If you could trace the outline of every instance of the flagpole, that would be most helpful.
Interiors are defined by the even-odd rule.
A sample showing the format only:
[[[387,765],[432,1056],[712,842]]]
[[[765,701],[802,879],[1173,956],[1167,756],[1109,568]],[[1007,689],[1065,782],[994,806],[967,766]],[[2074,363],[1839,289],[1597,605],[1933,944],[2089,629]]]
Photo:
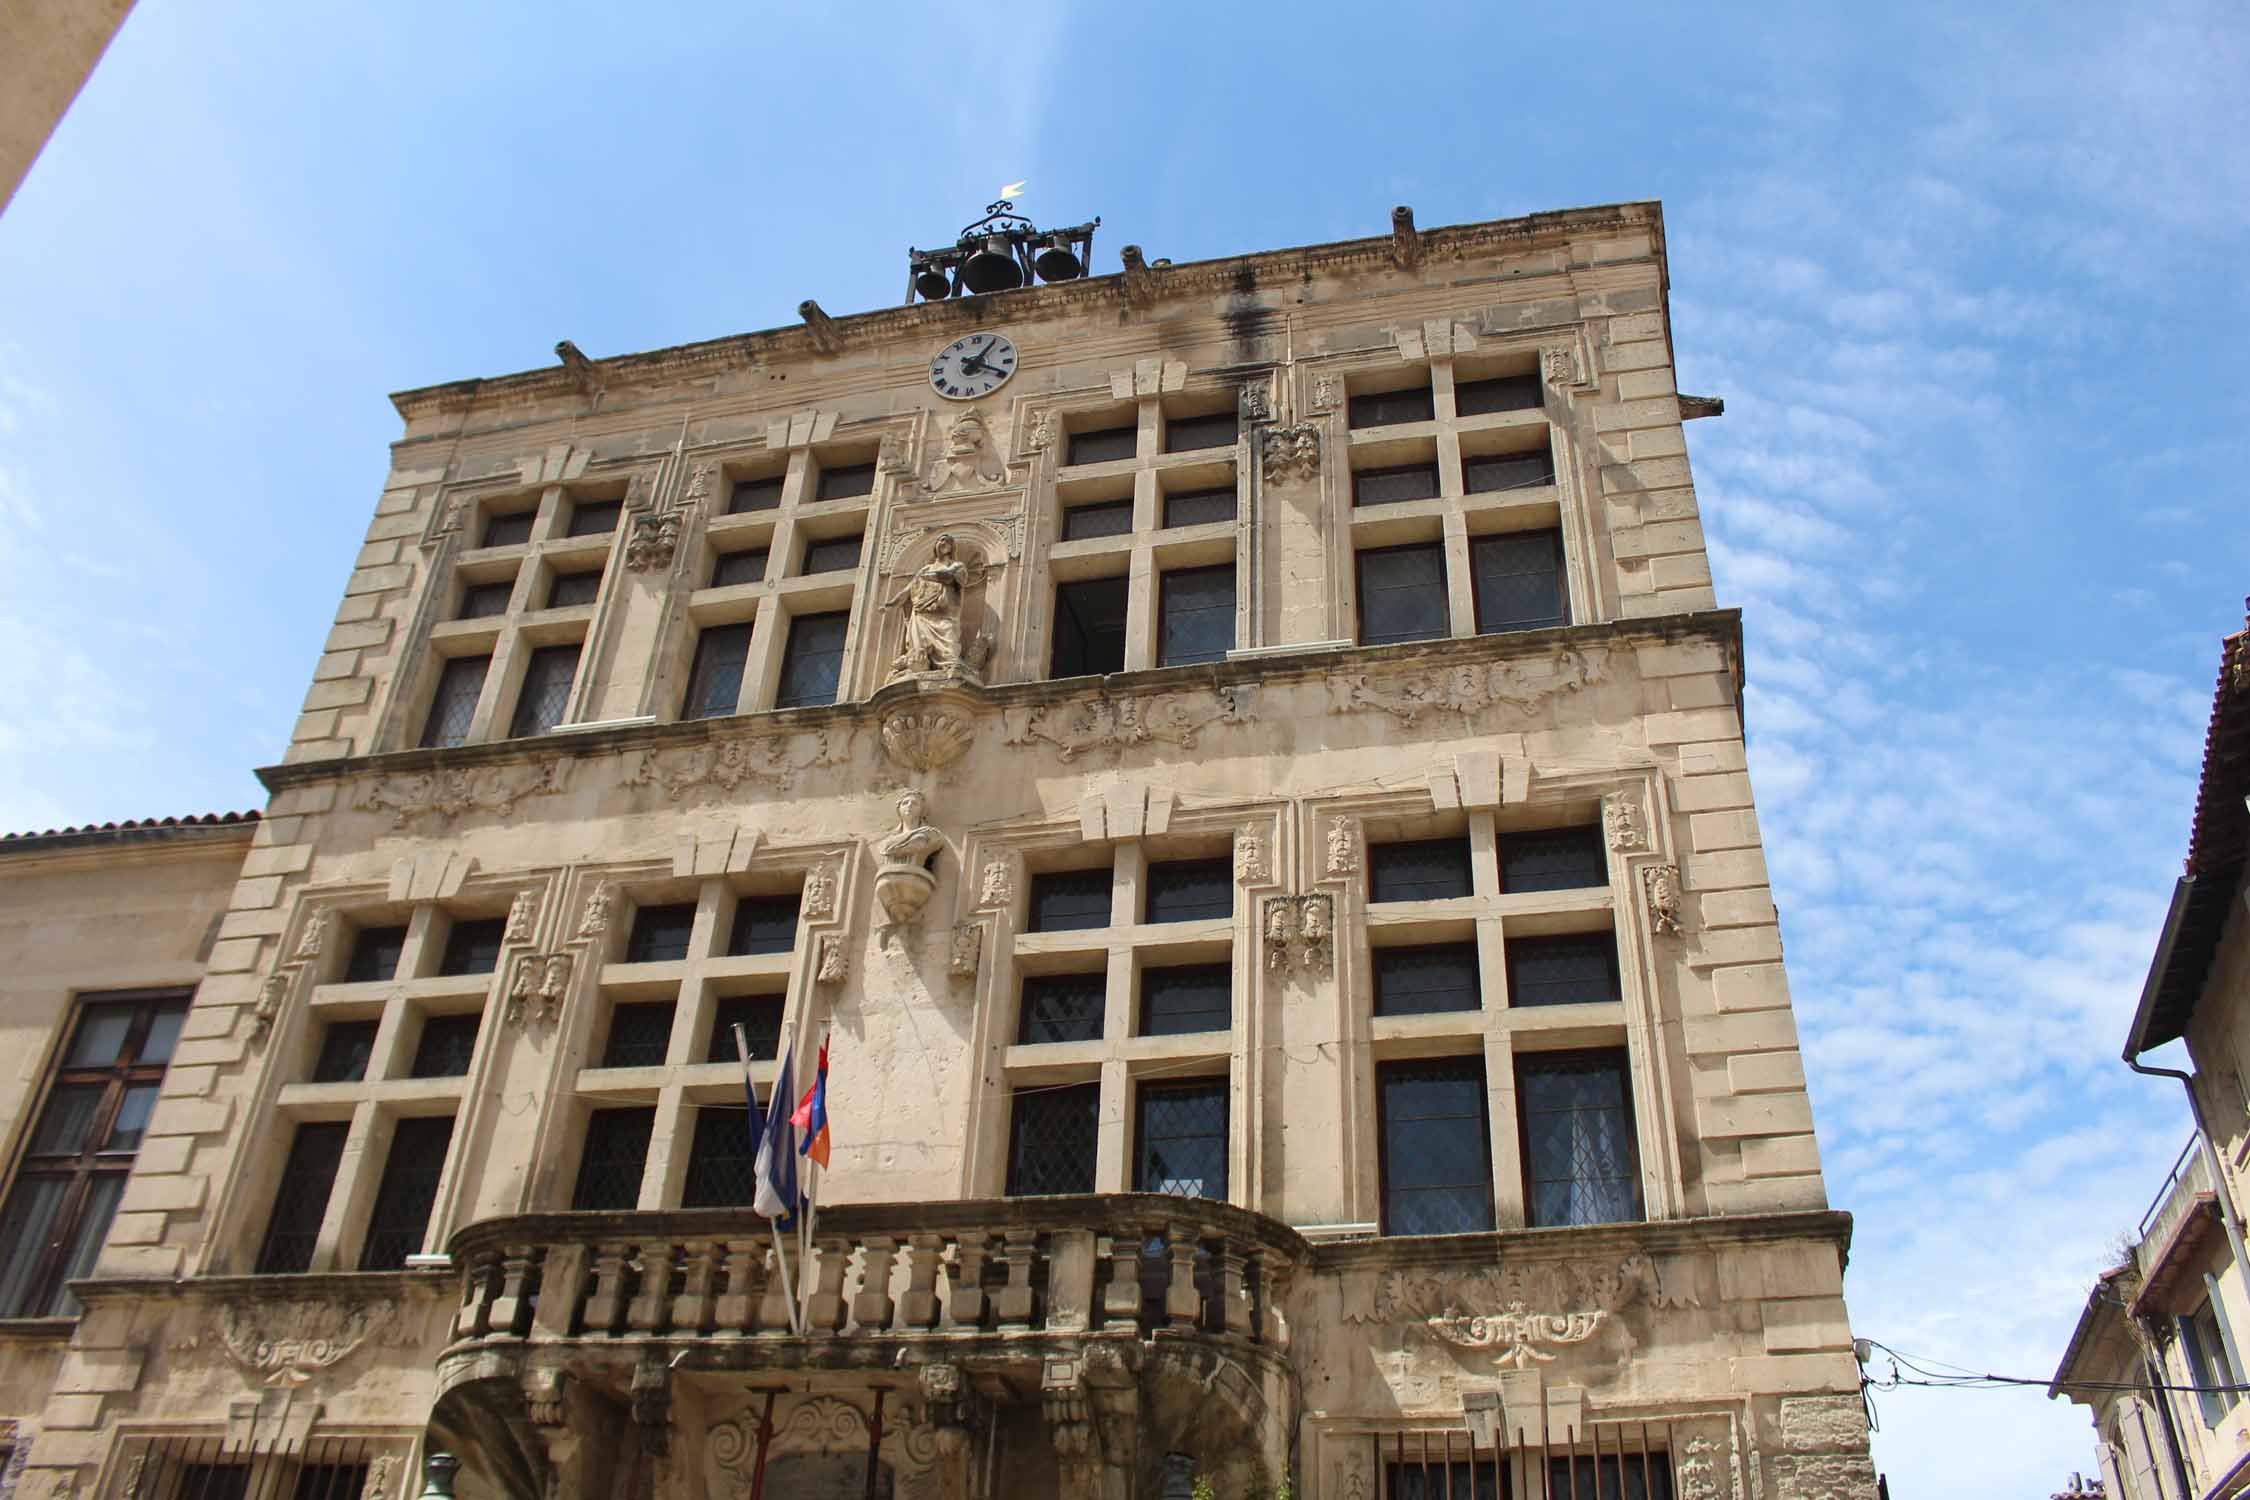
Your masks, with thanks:
[[[813,1278],[811,1256],[814,1249],[814,1232],[817,1221],[818,1203],[815,1189],[821,1168],[808,1156],[804,1163],[807,1175],[806,1210],[803,1221],[804,1245],[800,1261],[806,1272],[802,1289],[806,1302],[802,1317],[809,1322],[810,1313],[809,1301],[816,1289]]]
[[[792,1332],[802,1337],[803,1322],[789,1268],[785,1245],[777,1222],[769,1218],[769,1226],[774,1240],[778,1266],[790,1312]],[[746,1085],[749,1077],[749,1061],[745,1028],[737,1022],[733,1027],[740,1063],[743,1069]],[[749,1106],[755,1114],[756,1106],[754,1092],[750,1092]]]

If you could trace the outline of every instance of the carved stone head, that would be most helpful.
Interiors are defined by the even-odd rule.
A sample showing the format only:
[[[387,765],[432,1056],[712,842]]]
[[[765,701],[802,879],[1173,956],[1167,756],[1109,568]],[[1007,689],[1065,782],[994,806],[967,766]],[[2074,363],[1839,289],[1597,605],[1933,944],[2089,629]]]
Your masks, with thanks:
[[[955,559],[957,550],[955,538],[949,533],[941,533],[936,539],[933,545],[933,561],[951,561]]]
[[[924,824],[928,801],[921,791],[910,788],[901,793],[896,804],[901,827],[910,828]]]
[[[947,450],[950,457],[964,458],[976,456],[987,441],[987,428],[981,416],[971,409],[956,420],[948,430]]]

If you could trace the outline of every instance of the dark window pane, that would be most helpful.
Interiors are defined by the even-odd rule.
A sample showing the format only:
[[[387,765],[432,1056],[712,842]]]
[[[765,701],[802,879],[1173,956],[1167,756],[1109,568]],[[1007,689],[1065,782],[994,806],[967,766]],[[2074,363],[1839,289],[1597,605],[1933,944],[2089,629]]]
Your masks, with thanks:
[[[1235,642],[1235,567],[1231,563],[1211,567],[1173,570],[1162,574],[1159,595],[1160,623],[1158,666],[1223,661]]]
[[[272,1216],[255,1265],[257,1274],[298,1273],[310,1267],[319,1231],[348,1135],[347,1122],[300,1123],[296,1130],[277,1188]]]
[[[1136,455],[1137,429],[1132,424],[1113,428],[1069,433],[1066,465],[1084,465],[1132,458]]]
[[[747,895],[738,898],[727,949],[729,955],[778,954],[794,951],[802,895],[793,892],[785,895],[761,896]]]
[[[1100,1084],[1088,1084],[1017,1089],[1012,1098],[1007,1195],[1014,1196],[1089,1193],[1094,1190]]]
[[[1501,891],[1515,893],[1601,886],[1607,882],[1606,852],[1600,827],[1586,827],[1503,834],[1500,843]]]
[[[405,1118],[397,1122],[370,1218],[369,1231],[358,1263],[361,1270],[402,1269],[408,1256],[421,1252],[454,1124],[452,1116]]]
[[[411,1078],[461,1077],[468,1072],[481,1022],[481,1012],[435,1015],[425,1019],[409,1072]]]
[[[94,1174],[88,1182],[75,1224],[64,1238],[58,1281],[46,1306],[36,1311],[47,1316],[75,1316],[82,1307],[64,1283],[91,1274],[127,1182],[127,1173],[121,1170]]]
[[[1553,1500],[1674,1500],[1669,1454],[1661,1452],[1647,1453],[1627,1452],[1622,1455],[1581,1453],[1574,1458],[1550,1456],[1547,1495]]]
[[[1055,679],[1123,671],[1129,579],[1121,576],[1062,583],[1057,585],[1051,674]]]
[[[776,706],[781,708],[835,703],[837,695],[849,615],[846,611],[795,616],[791,621],[782,664]]]
[[[1637,1170],[1624,1055],[1616,1052],[1519,1056],[1517,1072],[1530,1221],[1532,1227],[1636,1221],[1640,1218]]]
[[[1490,1141],[1482,1058],[1379,1064],[1378,1073],[1382,1129],[1385,1234],[1433,1234],[1481,1231],[1493,1228]]]
[[[1614,937],[1606,933],[1512,938],[1505,939],[1509,983],[1509,1004],[1513,1007],[1584,1003],[1611,1003],[1621,1000]]]
[[[357,1082],[364,1080],[370,1063],[378,1029],[377,1021],[332,1022],[324,1030],[321,1047],[310,1080],[317,1083]]]
[[[1228,1131],[1228,1082],[1220,1081],[1142,1086],[1138,1092],[1138,1116],[1135,1147],[1134,1190],[1224,1201],[1227,1196]]]
[[[591,604],[597,599],[603,575],[598,569],[556,574],[552,580],[545,608],[560,608]]]
[[[626,947],[625,961],[632,963],[676,961],[686,958],[691,939],[696,907],[692,902],[671,905],[642,907],[637,910]]]
[[[1232,966],[1224,963],[1147,969],[1141,975],[1141,1035],[1165,1035],[1228,1030],[1232,1020]]]
[[[782,503],[783,475],[773,475],[745,479],[737,482],[732,489],[727,510],[727,514],[738,514],[775,509]]]
[[[1105,866],[1094,869],[1038,873],[1031,876],[1027,931],[1040,932],[1102,928],[1110,925],[1113,868]]]
[[[1102,1034],[1107,976],[1099,972],[1034,976],[1024,979],[1017,1041],[1023,1045],[1098,1040]]]
[[[186,1004],[161,1006],[152,1017],[148,1031],[137,1052],[137,1063],[144,1065],[169,1063],[186,1017]]]
[[[855,534],[844,537],[811,539],[806,545],[802,572],[807,575],[849,570],[858,567],[862,552],[862,535]]]
[[[600,1065],[608,1068],[661,1066],[666,1062],[676,1011],[675,1004],[668,1002],[618,1005],[613,1009],[609,1033]]]
[[[528,662],[511,728],[511,737],[524,737],[546,733],[562,721],[580,659],[580,646],[572,644],[536,648]]]
[[[1164,501],[1164,527],[1173,528],[1234,520],[1237,512],[1237,490],[1232,484],[1223,487],[1166,494]]]
[[[1348,424],[1355,428],[1434,420],[1434,398],[1430,386],[1424,385],[1418,387],[1350,396],[1348,403]]]
[[[41,1316],[51,1296],[52,1276],[41,1276],[55,1232],[60,1212],[73,1181],[69,1175],[23,1174],[8,1197],[4,1222],[0,1222],[0,1317]]]
[[[1443,1461],[1442,1445],[1434,1451],[1440,1455],[1424,1463],[1412,1456],[1405,1462],[1385,1462],[1386,1482],[1383,1493],[1387,1500],[1508,1500],[1501,1462],[1489,1459]],[[1408,1453],[1416,1453],[1416,1445],[1409,1445]]]
[[[746,1207],[752,1204],[755,1195],[754,1156],[750,1141],[746,1106],[739,1104],[704,1104],[697,1108],[682,1201],[685,1208]]]
[[[817,489],[817,500],[825,501],[869,495],[873,491],[876,469],[873,462],[859,465],[825,468],[820,471]]]
[[[1485,493],[1552,485],[1555,479],[1551,450],[1542,448],[1527,452],[1479,455],[1464,457],[1464,489],[1470,493]]]
[[[738,1024],[743,1027],[751,1061],[770,1061],[778,1057],[786,1000],[778,995],[723,996],[716,1004],[706,1059],[710,1062],[738,1062],[738,1053],[733,1028]]]
[[[1230,411],[1203,416],[1168,419],[1164,425],[1164,451],[1168,453],[1232,446],[1237,442],[1238,428],[1236,413]]]
[[[1353,475],[1354,505],[1361,506],[1436,498],[1440,492],[1438,472],[1434,462],[1355,471]]]
[[[108,1084],[92,1083],[57,1087],[48,1100],[27,1149],[31,1156],[77,1155],[87,1150],[95,1118],[108,1092]]]
[[[1374,1014],[1379,1016],[1412,1015],[1480,1009],[1477,949],[1473,942],[1410,947],[1386,947],[1373,949]]]
[[[1133,530],[1133,502],[1130,498],[1068,507],[1062,513],[1062,541],[1127,534]]]
[[[1539,376],[1528,374],[1455,383],[1455,399],[1457,416],[1469,416],[1519,410],[1539,409],[1544,405]]]
[[[487,547],[520,545],[530,539],[535,518],[535,511],[526,510],[488,517],[481,545]]]
[[[292,1492],[292,1500],[355,1500],[365,1492],[371,1467],[363,1463],[320,1463],[306,1465],[298,1471],[298,1480]],[[179,1500],[195,1500],[192,1491]]]
[[[344,978],[346,982],[368,982],[389,980],[395,977],[408,929],[402,925],[377,928],[363,928],[356,935]]]
[[[444,661],[435,690],[421,743],[424,748],[449,748],[464,743],[468,735],[490,663],[490,656],[448,658]]]
[[[1232,863],[1225,859],[1154,863],[1148,866],[1145,875],[1145,921],[1152,923],[1202,920],[1232,916],[1234,891]]]
[[[508,609],[515,582],[510,580],[471,585],[464,589],[458,618],[465,619],[481,618],[501,615]]]
[[[99,1149],[104,1154],[135,1153],[140,1145],[155,1104],[159,1089],[158,1084],[151,1083],[133,1086],[125,1090],[109,1130]]]
[[[1558,530],[1483,537],[1471,542],[1471,565],[1479,633],[1542,628],[1567,623],[1561,535]]]
[[[1360,631],[1360,643],[1369,645],[1442,638],[1449,633],[1448,596],[1442,542],[1361,551],[1357,555]]]
[[[770,559],[770,548],[757,548],[721,554],[716,560],[711,577],[711,587],[726,587],[762,583],[765,579]]]
[[[699,637],[681,715],[689,720],[734,714],[738,704],[752,626],[743,624],[705,629]]]
[[[87,1006],[82,1010],[64,1065],[73,1068],[108,1066],[121,1056],[135,1019],[135,1008],[128,1005],[96,1004]]]
[[[505,918],[457,920],[452,921],[439,973],[445,975],[462,975],[490,973],[495,970],[506,927]]]
[[[570,537],[608,534],[616,530],[621,516],[622,501],[581,502],[573,505],[566,533]]]
[[[595,1110],[589,1120],[584,1150],[572,1200],[573,1210],[628,1210],[636,1208],[655,1117],[654,1107]]]
[[[1370,902],[1417,901],[1465,897],[1472,894],[1469,842],[1465,837],[1376,844],[1368,849],[1369,897]]]

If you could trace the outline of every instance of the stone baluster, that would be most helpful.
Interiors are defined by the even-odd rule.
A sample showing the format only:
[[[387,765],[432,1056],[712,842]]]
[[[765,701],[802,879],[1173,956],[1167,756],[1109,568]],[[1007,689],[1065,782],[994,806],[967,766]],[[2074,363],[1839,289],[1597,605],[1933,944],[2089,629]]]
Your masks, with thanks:
[[[820,1330],[834,1333],[843,1326],[846,1306],[842,1288],[852,1246],[850,1240],[840,1237],[822,1237],[817,1243],[818,1256],[814,1272],[814,1289],[808,1302],[807,1331]]]
[[[529,1310],[526,1297],[532,1274],[538,1263],[538,1247],[517,1244],[507,1246],[502,1253],[500,1290],[490,1309],[489,1327],[493,1332],[505,1335],[516,1335],[522,1331]]]
[[[899,1241],[888,1236],[872,1235],[863,1240],[859,1289],[851,1303],[851,1319],[862,1331],[879,1332],[889,1328],[894,1310],[894,1302],[889,1290],[892,1272]]]
[[[1174,1327],[1191,1328],[1199,1322],[1202,1306],[1201,1295],[1195,1283],[1196,1232],[1192,1226],[1175,1223],[1166,1227],[1166,1249],[1170,1262],[1170,1277],[1165,1296],[1165,1311],[1168,1322]]]
[[[1290,1284],[1290,1263],[1285,1257],[1271,1250],[1262,1250],[1256,1256],[1259,1273],[1259,1339],[1284,1349],[1290,1344],[1290,1331],[1285,1308],[1285,1300]]]
[[[1036,1231],[1025,1229],[1005,1230],[1003,1254],[1008,1279],[995,1298],[997,1321],[1002,1328],[1028,1328],[1033,1325],[1036,1300],[1032,1280],[1037,1238]]]
[[[1058,1332],[1081,1332],[1091,1327],[1097,1263],[1097,1237],[1093,1231],[1084,1229],[1058,1229],[1049,1233],[1046,1248],[1045,1328]]]
[[[794,1279],[785,1279],[779,1266],[766,1258],[768,1273],[765,1277],[763,1295],[759,1302],[757,1319],[759,1330],[769,1332],[792,1333],[795,1322],[789,1293],[802,1290],[802,1283]],[[805,1268],[801,1264],[792,1275],[797,1276],[805,1275]],[[779,1251],[761,1251],[761,1257],[770,1257]]]
[[[457,1340],[477,1337],[488,1331],[493,1279],[497,1264],[497,1253],[484,1249],[473,1255],[463,1273],[462,1296],[454,1321],[453,1335]]]
[[[1141,1274],[1145,1236],[1138,1228],[1130,1228],[1113,1235],[1110,1241],[1111,1275],[1103,1290],[1102,1311],[1104,1323],[1139,1324],[1143,1305]]]
[[[588,1281],[589,1251],[585,1243],[567,1242],[548,1246],[540,1258],[540,1280],[532,1311],[532,1336],[536,1339],[563,1339],[574,1335]]]
[[[628,1326],[635,1331],[665,1331],[670,1325],[669,1308],[674,1247],[668,1240],[645,1243],[641,1249],[641,1280],[638,1294],[632,1299],[627,1311]]]
[[[949,1321],[954,1326],[968,1331],[983,1327],[988,1300],[983,1284],[989,1236],[982,1230],[964,1231],[958,1239],[952,1269],[953,1289],[949,1310]]]
[[[1254,1330],[1253,1308],[1247,1283],[1247,1258],[1240,1244],[1231,1238],[1222,1241],[1218,1256],[1220,1264],[1219,1284],[1224,1330],[1231,1334],[1248,1335]]]
[[[633,1247],[625,1243],[611,1241],[598,1244],[594,1251],[593,1289],[585,1304],[584,1323],[588,1333],[614,1333],[623,1308],[623,1283],[625,1267]]]
[[[713,1289],[723,1248],[719,1243],[707,1242],[691,1242],[686,1248],[683,1292],[673,1300],[670,1312],[672,1329],[679,1332],[698,1333],[708,1331],[712,1324],[714,1313]]]
[[[724,1333],[750,1333],[756,1330],[765,1248],[757,1240],[737,1240],[725,1241],[725,1290],[717,1300],[714,1320],[718,1328]]]
[[[940,1299],[936,1290],[943,1245],[942,1236],[929,1233],[918,1233],[908,1236],[908,1272],[907,1285],[900,1298],[896,1316],[897,1327],[925,1329],[935,1326],[940,1312]]]

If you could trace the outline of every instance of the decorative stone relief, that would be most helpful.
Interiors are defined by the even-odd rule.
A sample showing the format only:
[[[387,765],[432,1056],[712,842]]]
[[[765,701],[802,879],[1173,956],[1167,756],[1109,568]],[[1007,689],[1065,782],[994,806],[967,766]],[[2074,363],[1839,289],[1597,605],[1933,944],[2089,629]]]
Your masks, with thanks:
[[[877,463],[878,471],[889,476],[910,474],[913,468],[910,451],[910,437],[906,429],[892,428],[882,432],[878,448]]]
[[[511,904],[503,939],[505,943],[516,944],[530,942],[538,909],[538,892],[532,888],[517,892]]]
[[[628,512],[644,511],[650,508],[655,498],[655,489],[650,476],[644,472],[636,472],[629,477],[622,507]]]
[[[317,958],[321,953],[328,933],[334,922],[334,912],[320,908],[311,914],[301,934],[292,961],[301,962]]]
[[[1733,1491],[1731,1443],[1725,1438],[1701,1434],[1689,1438],[1675,1470],[1680,1500],[1731,1500]]]
[[[1325,892],[1302,896],[1280,896],[1265,898],[1263,923],[1267,969],[1278,974],[1299,968],[1316,977],[1331,974],[1333,965],[1333,898]]]
[[[1264,434],[1261,451],[1264,477],[1268,484],[1283,484],[1292,480],[1309,481],[1317,478],[1320,470],[1321,443],[1319,426],[1311,423],[1301,423],[1293,426],[1269,428]]]
[[[958,980],[972,980],[977,976],[983,943],[983,924],[974,921],[956,924],[952,932],[949,966],[949,975]]]
[[[227,1301],[211,1306],[201,1330],[170,1346],[178,1354],[198,1351],[211,1344],[262,1385],[273,1388],[300,1387],[370,1342],[390,1348],[412,1343],[416,1334],[391,1303],[343,1302],[312,1298],[261,1298],[255,1301]]]
[[[1057,421],[1055,412],[1050,409],[1041,411],[1030,425],[1024,445],[1025,453],[1035,453],[1043,451],[1052,446],[1055,438]]]
[[[1004,514],[975,517],[976,525],[989,528],[999,536],[1003,557],[997,560],[987,558],[982,565],[988,572],[1000,568],[1006,559],[1019,558],[1023,555],[1027,521],[1026,513],[1020,508]],[[894,525],[886,532],[878,554],[878,572],[889,577],[897,573],[899,560],[909,548],[922,539],[940,533],[940,527],[896,524],[894,519]]]
[[[833,865],[824,863],[812,867],[807,873],[801,896],[801,913],[807,921],[823,921],[833,919],[838,886],[838,876]]]
[[[929,866],[937,854],[948,848],[944,834],[926,821],[927,797],[911,787],[900,795],[896,804],[899,820],[895,829],[876,843],[877,870],[874,882],[876,900],[894,926],[917,922],[935,889],[936,879]]]
[[[980,633],[965,634],[963,616],[968,591],[983,584],[989,570],[981,556],[959,557],[954,535],[941,532],[934,543],[931,559],[916,571],[906,585],[884,603],[885,609],[900,608],[906,612],[900,650],[890,665],[887,682],[933,673],[957,673],[981,683],[983,667],[992,653],[992,643]]]
[[[558,755],[534,765],[482,767],[393,776],[377,775],[361,785],[353,805],[361,811],[391,811],[395,826],[406,826],[420,819],[433,818],[442,826],[469,812],[487,812],[506,817],[525,798],[552,794],[561,790],[565,760]]]
[[[1346,1278],[1342,1316],[1347,1323],[1390,1324],[1411,1333],[1420,1330],[1439,1343],[1491,1353],[1497,1367],[1522,1369],[1553,1360],[1560,1349],[1590,1341],[1635,1301],[1657,1311],[1697,1306],[1694,1298],[1663,1293],[1654,1260],[1637,1252],[1614,1262],[1543,1262],[1456,1273],[1411,1271],[1363,1272]]]
[[[576,930],[576,936],[581,939],[597,938],[607,931],[616,895],[614,882],[605,880],[598,883],[589,895]]]
[[[1621,794],[1604,799],[1603,819],[1608,848],[1618,852],[1632,852],[1644,847],[1639,810],[1632,800]]]
[[[947,430],[944,453],[931,465],[922,485],[922,499],[932,499],[949,492],[972,492],[997,487],[1005,478],[1005,467],[994,448],[983,416],[971,409],[958,417]]]
[[[1573,648],[1564,648],[1547,657],[1526,661],[1465,665],[1448,670],[1381,676],[1372,673],[1340,674],[1329,677],[1330,713],[1381,712],[1411,726],[1428,713],[1457,713],[1467,720],[1495,707],[1528,711],[1555,697],[1575,693],[1607,679],[1607,660],[1586,655]]]
[[[1370,1495],[1368,1471],[1365,1459],[1357,1453],[1347,1453],[1338,1459],[1333,1471],[1334,1478],[1333,1493],[1340,1500],[1369,1500]]]
[[[1272,420],[1273,414],[1270,386],[1262,378],[1245,384],[1239,388],[1238,403],[1239,421],[1244,425]]]
[[[1558,345],[1544,348],[1541,354],[1542,372],[1547,383],[1559,387],[1571,387],[1582,383],[1578,355],[1573,347]]]
[[[940,770],[954,762],[966,751],[973,739],[974,725],[966,714],[946,709],[911,709],[887,715],[880,728],[881,742],[890,760],[905,769],[924,772]]]
[[[648,571],[669,568],[676,555],[681,532],[681,518],[677,511],[636,515],[625,553],[625,564],[630,571]]]
[[[1314,377],[1311,387],[1311,408],[1317,412],[1331,411],[1341,404],[1343,385],[1341,376],[1334,374],[1321,374]]]
[[[1010,904],[1013,896],[1015,861],[1012,856],[1004,853],[991,856],[984,864],[980,884],[978,906],[986,908],[1001,908]]]
[[[461,532],[468,502],[457,496],[446,499],[440,506],[430,533],[430,540],[434,541],[444,536]]]
[[[1426,1320],[1432,1331],[1446,1342],[1464,1348],[1491,1350],[1497,1369],[1525,1369],[1556,1358],[1545,1346],[1577,1344],[1591,1338],[1601,1329],[1608,1315],[1604,1310],[1533,1313],[1520,1301],[1495,1314],[1435,1317]]]
[[[685,750],[621,752],[639,758],[619,781],[624,787],[661,787],[668,799],[678,800],[705,786],[729,793],[748,781],[787,790],[801,772],[839,764],[848,758],[849,729],[814,733],[765,736],[740,735],[717,737]]]
[[[551,1025],[559,1018],[563,1002],[567,994],[573,966],[573,955],[565,952],[547,955],[525,954],[518,957],[511,978],[504,1018],[509,1024],[531,1026]]]
[[[262,1045],[269,1035],[282,1007],[288,989],[289,977],[286,973],[278,972],[269,976],[261,983],[257,1000],[253,1009],[251,1041],[253,1045]]]
[[[526,1372],[522,1385],[528,1415],[534,1426],[555,1427],[565,1425],[568,1372],[552,1367],[537,1367]]]
[[[147,1461],[147,1454],[135,1454],[126,1466],[118,1492],[120,1500],[140,1500],[144,1493],[143,1487]]]
[[[361,1493],[362,1500],[390,1500],[396,1486],[396,1475],[400,1462],[396,1455],[385,1453],[376,1456],[369,1465],[367,1479]]]
[[[1250,885],[1267,883],[1270,876],[1263,835],[1255,829],[1244,828],[1237,831],[1234,843],[1235,861],[1235,877],[1238,883]]]
[[[1326,835],[1324,868],[1327,876],[1348,876],[1359,869],[1359,833],[1357,820],[1347,817],[1339,817],[1330,823]]]
[[[709,463],[700,463],[694,467],[688,484],[679,503],[680,509],[691,513],[702,510],[709,504],[714,466]]]
[[[831,1454],[858,1458],[866,1453],[872,1431],[867,1417],[857,1406],[834,1395],[792,1397],[788,1413],[776,1422],[767,1451],[769,1461],[789,1454]],[[900,1412],[883,1423],[878,1458],[893,1471],[901,1499],[933,1493],[931,1474],[939,1454],[939,1434],[931,1426]],[[758,1453],[757,1420],[747,1415],[711,1425],[708,1455],[717,1480],[709,1492],[736,1500],[749,1500]],[[861,1483],[856,1474],[851,1483],[856,1494]]]
[[[654,1355],[644,1357],[634,1366],[629,1385],[629,1399],[633,1419],[640,1432],[643,1451],[653,1455],[662,1455],[667,1451],[672,1403],[671,1373],[663,1358]]]
[[[1681,932],[1682,896],[1678,866],[1668,863],[1647,865],[1640,873],[1654,931],[1660,934],[1677,934]]]
[[[1091,752],[1160,742],[1193,749],[1201,732],[1213,726],[1245,723],[1253,721],[1251,690],[1229,687],[1130,697],[1101,693],[1089,699],[1025,709],[1010,709],[1003,712],[1003,743],[1014,746],[1040,741],[1056,747],[1065,763]]]
[[[826,985],[842,984],[849,976],[849,955],[843,938],[839,933],[822,934],[818,940],[816,982]]]

